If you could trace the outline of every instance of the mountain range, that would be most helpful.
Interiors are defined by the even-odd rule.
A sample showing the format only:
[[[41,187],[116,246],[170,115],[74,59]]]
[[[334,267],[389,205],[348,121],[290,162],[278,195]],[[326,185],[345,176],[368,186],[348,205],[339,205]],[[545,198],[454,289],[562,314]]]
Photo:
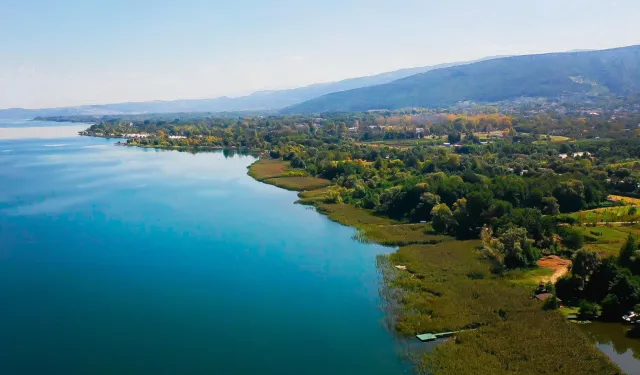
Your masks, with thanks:
[[[315,84],[304,87],[285,90],[263,91],[237,98],[223,97],[208,99],[138,102],[41,109],[10,109],[0,110],[0,118],[24,118],[66,116],[96,116],[126,114],[205,112],[274,111],[284,113],[317,113],[339,111],[359,111],[416,107],[441,108],[465,101],[488,103],[527,97],[564,98],[585,98],[636,95],[640,93],[640,45],[597,51],[581,51],[505,57],[490,57],[476,61],[442,64],[433,66],[403,69],[371,76],[348,79],[336,82]]]
[[[29,109],[15,108],[0,110],[0,118],[11,119],[24,119],[38,117],[69,116],[82,115],[95,116],[125,114],[167,113],[196,112],[226,112],[279,110],[283,108],[331,93],[388,83],[400,79],[431,70],[450,67],[462,64],[468,64],[476,61],[449,63],[432,66],[403,69],[370,76],[354,78],[328,83],[320,83],[298,88],[283,90],[261,91],[242,97],[220,97],[212,99],[136,102],[110,104],[38,109]],[[489,57],[477,61],[492,59],[497,57]]]
[[[570,96],[590,97],[607,95],[622,96],[640,93],[640,45],[604,50],[518,56],[502,58],[428,71],[384,84],[328,94],[284,109],[282,113],[317,113],[335,111],[361,111],[379,109],[395,109],[411,107],[446,107],[462,101],[493,102],[528,97],[539,97],[554,98]]]

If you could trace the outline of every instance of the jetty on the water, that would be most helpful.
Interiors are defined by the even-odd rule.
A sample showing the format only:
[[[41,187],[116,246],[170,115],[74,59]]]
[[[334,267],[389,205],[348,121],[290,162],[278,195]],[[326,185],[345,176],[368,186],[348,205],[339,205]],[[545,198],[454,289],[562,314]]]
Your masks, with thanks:
[[[415,336],[421,341],[424,342],[428,342],[435,341],[439,339],[446,338],[450,337],[457,333],[465,331],[466,330],[462,330],[458,331],[447,332],[437,333],[433,333],[419,334]]]

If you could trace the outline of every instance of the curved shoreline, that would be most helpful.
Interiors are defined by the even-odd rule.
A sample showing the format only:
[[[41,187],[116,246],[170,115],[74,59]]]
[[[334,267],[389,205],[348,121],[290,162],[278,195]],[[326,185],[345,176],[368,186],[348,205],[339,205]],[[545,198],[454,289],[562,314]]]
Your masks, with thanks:
[[[383,245],[400,247],[388,256],[387,275],[382,276],[387,296],[395,306],[386,312],[395,315],[384,319],[394,323],[393,334],[408,338],[418,333],[454,331],[481,326],[478,330],[457,334],[445,344],[430,346],[434,351],[424,354],[420,343],[414,347],[418,351],[412,356],[418,373],[445,374],[475,374],[484,373],[501,374],[507,367],[521,367],[524,372],[539,365],[535,357],[544,356],[554,370],[550,372],[540,369],[539,373],[578,374],[622,374],[621,370],[602,352],[594,346],[580,330],[566,321],[559,313],[542,311],[542,306],[530,298],[522,285],[530,281],[526,271],[511,272],[505,276],[491,275],[489,265],[478,252],[479,241],[457,241],[452,238],[433,235],[426,224],[407,224],[376,216],[372,212],[332,201],[331,186],[310,190],[298,189],[299,203],[315,206],[317,212],[327,216],[331,220],[359,231],[355,239]],[[262,176],[255,171],[256,166],[267,163],[275,164],[284,162],[271,159],[259,159],[249,167],[248,176],[262,182],[283,173],[288,167],[272,168],[270,176]],[[467,358],[475,358],[472,365]],[[501,348],[508,342],[509,348]],[[424,313],[425,308],[433,314]]]

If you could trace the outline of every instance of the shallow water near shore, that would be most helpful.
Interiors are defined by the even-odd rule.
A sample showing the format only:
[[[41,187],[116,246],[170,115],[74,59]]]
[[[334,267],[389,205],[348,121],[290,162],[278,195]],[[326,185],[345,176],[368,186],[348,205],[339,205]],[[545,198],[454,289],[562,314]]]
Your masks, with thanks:
[[[332,222],[308,207],[293,204],[297,194],[254,181],[245,172],[253,157],[219,152],[194,154],[113,146],[113,140],[63,136],[57,139],[0,139],[0,251],[0,374],[403,374],[411,371],[399,358],[400,346],[385,326],[379,293],[380,276],[375,257],[392,249],[353,241],[354,230]]]

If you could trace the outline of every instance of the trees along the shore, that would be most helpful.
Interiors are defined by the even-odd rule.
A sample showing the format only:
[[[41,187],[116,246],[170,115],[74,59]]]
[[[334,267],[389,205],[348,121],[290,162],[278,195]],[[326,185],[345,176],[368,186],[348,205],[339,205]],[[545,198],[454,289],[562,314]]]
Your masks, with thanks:
[[[532,246],[527,236],[527,230],[524,228],[511,228],[499,236],[499,240],[502,245],[502,251],[504,255],[504,263],[507,268],[531,267],[539,259],[540,255],[539,251]]]
[[[584,288],[584,297],[591,301],[599,303],[601,301],[606,297],[609,292],[609,289],[611,285],[615,280],[620,270],[620,268],[617,263],[618,259],[614,257],[610,257],[602,260],[599,266],[592,274]]]
[[[481,236],[484,249],[488,256],[500,263],[500,267],[508,269],[523,268],[533,266],[540,257],[540,251],[533,247],[527,235],[527,230],[524,228],[515,227],[507,230],[497,237],[493,237],[493,231],[490,226],[486,225],[481,229]]]
[[[595,251],[591,250],[580,249],[574,253],[572,260],[572,264],[571,269],[572,275],[573,275],[581,279],[582,288],[586,284],[587,280],[592,274],[600,265],[601,261],[599,254]]]
[[[599,313],[599,309],[598,305],[594,303],[587,300],[582,300],[579,306],[579,315],[584,318],[588,319],[597,317]]]
[[[449,207],[445,203],[435,205],[431,211],[432,223],[433,228],[436,232],[441,233],[449,234],[456,229],[457,223],[454,218],[453,213]]]
[[[635,281],[628,269],[623,269],[616,277],[609,289],[609,293],[600,304],[602,308],[602,318],[610,320],[618,320],[621,316],[625,314],[635,306],[640,299],[640,284],[636,278]]]
[[[601,260],[596,252],[579,249],[574,255],[571,275],[564,276],[557,281],[555,287],[559,297],[566,301],[575,301],[584,299],[600,305],[602,310],[601,317],[606,320],[617,321],[640,302],[640,275],[628,267],[635,265],[635,260],[638,254],[636,236],[630,235],[620,251],[620,257],[611,257]]]

